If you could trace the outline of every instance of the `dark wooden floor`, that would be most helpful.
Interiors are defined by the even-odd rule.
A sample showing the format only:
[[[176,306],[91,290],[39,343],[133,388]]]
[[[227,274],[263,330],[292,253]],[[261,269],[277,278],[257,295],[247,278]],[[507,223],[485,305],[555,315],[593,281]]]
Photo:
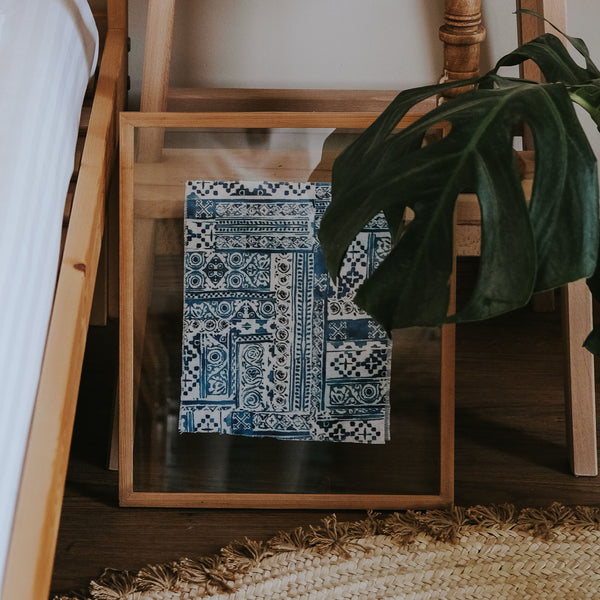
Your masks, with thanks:
[[[600,478],[576,478],[569,474],[564,429],[563,381],[561,355],[559,310],[549,313],[535,313],[527,308],[485,323],[464,325],[458,328],[457,343],[455,502],[462,505],[511,502],[521,506],[541,506],[557,501],[569,504],[600,504]],[[52,589],[57,592],[81,587],[105,568],[138,569],[146,564],[172,560],[184,556],[196,557],[212,553],[230,541],[241,537],[268,538],[280,530],[319,522],[324,513],[317,511],[286,511],[138,509],[117,507],[117,473],[105,470],[111,402],[116,374],[116,329],[114,324],[106,328],[91,329],[89,338],[57,549]],[[341,513],[341,518],[354,518],[365,513]]]

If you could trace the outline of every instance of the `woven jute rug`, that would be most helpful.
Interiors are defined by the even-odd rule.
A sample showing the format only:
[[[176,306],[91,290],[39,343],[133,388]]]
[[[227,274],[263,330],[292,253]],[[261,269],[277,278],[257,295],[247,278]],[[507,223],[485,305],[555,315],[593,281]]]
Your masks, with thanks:
[[[93,599],[98,600],[295,599],[478,599],[600,599],[600,508],[570,507],[554,504],[548,508],[518,510],[509,505],[405,512],[386,515],[370,514],[359,522],[343,522],[330,515],[321,525],[282,533],[267,541],[240,540],[229,545],[213,556],[196,559],[182,559],[166,564],[148,566],[137,573],[108,570],[83,593],[55,596],[55,600]]]

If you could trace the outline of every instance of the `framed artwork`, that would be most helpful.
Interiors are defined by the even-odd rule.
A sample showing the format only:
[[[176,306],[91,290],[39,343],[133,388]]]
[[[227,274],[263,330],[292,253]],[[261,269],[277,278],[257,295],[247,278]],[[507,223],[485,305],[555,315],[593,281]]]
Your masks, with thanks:
[[[383,259],[390,244],[384,218],[373,219],[349,252],[340,279],[335,285],[326,274],[318,244],[318,224],[331,196],[331,168],[337,154],[374,120],[370,113],[123,113],[121,117],[120,346],[119,395],[119,502],[125,506],[360,509],[423,508],[450,504],[453,497],[454,383],[454,328],[397,330],[390,340],[376,323],[351,303],[360,281]]]

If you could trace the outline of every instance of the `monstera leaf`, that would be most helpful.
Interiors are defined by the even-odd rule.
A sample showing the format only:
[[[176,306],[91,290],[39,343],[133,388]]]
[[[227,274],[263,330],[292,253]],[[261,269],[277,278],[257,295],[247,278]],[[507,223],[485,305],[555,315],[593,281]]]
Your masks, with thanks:
[[[358,291],[355,302],[382,323],[387,330],[415,325],[434,326],[447,322],[485,319],[525,305],[534,291],[550,289],[593,274],[598,256],[598,182],[595,158],[574,111],[572,93],[590,99],[597,111],[596,99],[588,86],[594,86],[599,73],[586,54],[586,68],[577,66],[556,36],[547,33],[503,58],[493,71],[479,79],[403,91],[371,126],[336,159],[332,175],[332,201],[323,218],[319,234],[329,272],[335,279],[349,245],[368,221],[383,210],[392,235],[392,247],[387,257]],[[465,191],[477,194],[483,223],[479,275],[469,301],[455,315],[448,315],[449,281],[452,272],[454,210],[459,195]],[[515,131],[526,124],[531,129],[535,146],[535,175],[530,202],[526,201],[515,162],[513,147]],[[411,106],[454,85],[472,84],[474,88],[442,104],[404,130],[395,129]],[[549,82],[543,84],[499,76],[498,69],[533,58]],[[449,132],[436,142],[424,144],[426,134],[437,127]],[[415,216],[407,225],[402,217],[409,207]],[[588,52],[581,41],[580,52]]]
[[[597,125],[600,132],[600,78],[599,78],[589,83],[571,87],[570,92],[570,98],[584,108],[590,115]]]
[[[584,83],[600,77],[600,72],[592,60],[586,44],[583,39],[570,36],[556,27],[553,23],[533,11],[521,8],[517,13],[528,14],[543,20],[568,40],[573,47],[583,58],[586,65],[585,69],[581,68],[574,62],[566,48],[558,38],[551,34],[544,34],[520,47],[498,61],[495,71],[502,66],[519,64],[528,59],[532,59],[540,68],[546,80],[550,82],[556,82],[560,81],[570,84]]]

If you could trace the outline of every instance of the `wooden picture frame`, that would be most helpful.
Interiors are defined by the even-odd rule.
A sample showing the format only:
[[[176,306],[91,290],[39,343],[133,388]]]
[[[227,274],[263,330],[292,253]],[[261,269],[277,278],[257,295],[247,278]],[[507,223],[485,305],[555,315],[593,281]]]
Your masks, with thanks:
[[[179,189],[146,185],[144,198],[135,196],[143,186],[136,188],[136,148],[153,136],[153,144],[168,130],[189,131],[196,128],[218,131],[225,129],[264,131],[278,129],[299,131],[313,129],[362,130],[372,122],[376,115],[372,113],[133,113],[121,113],[120,132],[120,179],[121,185],[120,230],[120,316],[119,421],[119,499],[122,506],[204,507],[209,508],[352,509],[384,509],[426,508],[446,506],[453,501],[454,425],[454,362],[455,328],[451,325],[443,327],[441,333],[439,375],[439,486],[433,493],[320,493],[220,491],[169,491],[137,489],[134,480],[134,402],[140,383],[140,335],[134,335],[134,331],[144,331],[149,303],[148,280],[151,263],[139,258],[153,252],[153,229],[155,220],[183,214],[183,182],[195,176],[178,167],[175,177]],[[161,159],[155,151],[152,157],[143,159],[150,164],[148,172],[158,172]],[[419,115],[409,113],[403,125],[415,120]]]

